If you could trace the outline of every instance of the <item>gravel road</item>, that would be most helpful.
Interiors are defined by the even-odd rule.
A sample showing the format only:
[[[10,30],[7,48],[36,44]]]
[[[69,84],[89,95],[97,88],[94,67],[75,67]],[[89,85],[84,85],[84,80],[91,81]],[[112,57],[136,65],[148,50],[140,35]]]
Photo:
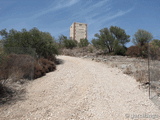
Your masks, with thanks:
[[[62,64],[57,66],[57,70],[53,72],[49,73],[43,77],[30,82],[26,88],[27,91],[25,100],[19,101],[12,105],[6,106],[0,108],[0,120],[136,120],[151,120],[160,119],[160,112],[158,108],[152,102],[149,98],[148,93],[141,89],[139,89],[139,85],[136,80],[131,77],[124,74],[117,68],[112,68],[104,64],[80,58],[64,56],[57,57],[61,59],[65,62]]]

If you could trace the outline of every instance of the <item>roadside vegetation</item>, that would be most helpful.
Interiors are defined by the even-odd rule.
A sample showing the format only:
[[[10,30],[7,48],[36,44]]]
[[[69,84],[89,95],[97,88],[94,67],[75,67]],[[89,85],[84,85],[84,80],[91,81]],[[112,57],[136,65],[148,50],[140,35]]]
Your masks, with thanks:
[[[56,55],[58,55],[58,47],[56,42],[55,41],[54,37],[52,37],[50,33],[41,31],[36,28],[34,28],[28,31],[25,29],[21,29],[23,30],[19,31],[12,29],[8,31],[6,29],[0,30],[0,34],[2,38],[0,41],[0,93],[0,103],[7,101],[10,97],[14,97],[17,92],[16,87],[12,87],[16,84],[20,85],[25,84],[28,80],[32,80],[43,76],[47,73],[56,70],[56,64],[58,64],[58,60],[56,59]]]
[[[78,44],[75,40],[71,40],[67,38],[67,37],[63,35],[59,36],[57,43],[60,47],[61,54],[65,54],[65,51],[71,51],[73,48],[73,51],[80,50],[80,53],[82,53],[86,55],[85,51],[96,54],[96,55],[100,54],[107,55],[117,55],[134,57],[147,58],[148,58],[148,55],[151,55],[151,57],[155,56],[159,53],[160,47],[160,40],[156,39],[153,39],[153,35],[149,32],[145,30],[141,29],[137,30],[137,31],[133,36],[132,40],[131,40],[129,35],[127,34],[125,30],[119,27],[115,26],[111,26],[110,28],[104,28],[98,31],[100,32],[94,35],[95,39],[94,37],[90,43],[87,39],[81,39],[79,43]],[[134,44],[128,48],[126,46],[127,42],[128,43],[131,42]],[[68,55],[73,53],[67,53]],[[157,59],[159,59],[158,56]]]
[[[61,54],[72,56],[87,58],[89,58],[97,62],[104,62],[112,67],[117,67],[120,69],[122,69],[123,73],[133,76],[140,83],[148,85],[149,80],[148,77],[148,57],[151,62],[160,60],[160,40],[156,39],[153,39],[153,35],[149,32],[145,30],[141,29],[137,30],[138,31],[134,34],[132,39],[130,39],[130,37],[125,31],[125,30],[119,27],[115,26],[111,26],[110,28],[104,28],[94,35],[95,36],[90,43],[85,46],[81,47],[80,46],[72,48],[73,49],[66,49],[65,46],[61,52]],[[152,62],[152,68],[150,69],[152,73],[151,74],[154,72],[154,77],[155,75],[154,79],[158,79],[159,75],[155,73],[159,73],[159,69],[158,69],[155,64],[154,67]],[[126,44],[131,41],[134,44],[128,48],[127,49]],[[158,61],[157,66],[160,64]]]
[[[113,67],[122,68],[124,73],[130,75],[135,76],[137,80],[142,83],[148,83],[147,74],[146,61],[149,56],[153,60],[160,60],[160,40],[154,39],[151,33],[145,30],[140,29],[133,35],[133,39],[131,40],[129,35],[127,34],[125,30],[119,27],[115,26],[111,26],[110,28],[104,28],[94,35],[94,37],[90,43],[87,39],[82,39],[78,42],[66,37],[68,36],[61,35],[56,39],[47,32],[43,32],[36,28],[29,30],[23,29],[19,31],[12,29],[8,31],[4,29],[0,31],[1,40],[0,41],[0,99],[1,103],[3,103],[17,92],[13,92],[16,87],[13,87],[14,84],[20,84],[25,86],[25,83],[29,81],[43,76],[47,73],[56,70],[56,64],[59,64],[59,62],[56,58],[56,55],[63,54],[61,55],[66,55],[80,57],[90,57],[92,60],[105,62]],[[142,60],[144,64],[140,65],[132,64],[130,58],[135,58],[135,61]],[[135,44],[127,49],[126,44],[131,41]],[[134,67],[134,71],[132,66],[138,66],[138,70]],[[118,65],[118,59],[120,62],[122,65]],[[146,66],[144,69],[139,69],[139,68]],[[130,60],[125,63],[125,59]],[[118,57],[114,57],[112,56],[120,56]]]

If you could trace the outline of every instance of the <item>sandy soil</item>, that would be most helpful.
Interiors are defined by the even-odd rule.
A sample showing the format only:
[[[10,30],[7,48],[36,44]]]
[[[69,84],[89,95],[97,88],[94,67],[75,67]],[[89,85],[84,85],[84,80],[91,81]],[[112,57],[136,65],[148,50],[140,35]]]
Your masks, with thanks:
[[[26,88],[27,92],[26,95],[26,99],[18,102],[12,105],[0,107],[0,120],[64,120],[134,120],[132,119],[145,120],[160,119],[160,112],[157,106],[155,106],[149,98],[148,93],[143,90],[139,89],[139,83],[137,83],[135,79],[122,73],[122,71],[116,68],[112,68],[103,63],[99,63],[81,58],[77,58],[65,56],[59,56],[59,58],[64,60],[64,64],[57,66],[57,70],[53,72],[49,73],[45,76],[41,78],[35,80],[29,84]]]

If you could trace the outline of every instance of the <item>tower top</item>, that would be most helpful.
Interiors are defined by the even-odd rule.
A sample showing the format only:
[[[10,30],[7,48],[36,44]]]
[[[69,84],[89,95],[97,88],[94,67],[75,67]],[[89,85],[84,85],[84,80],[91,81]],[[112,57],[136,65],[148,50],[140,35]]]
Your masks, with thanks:
[[[76,41],[80,42],[80,39],[87,39],[87,24],[85,23],[76,22],[72,23],[72,25],[70,27],[70,39],[74,40],[78,40]]]

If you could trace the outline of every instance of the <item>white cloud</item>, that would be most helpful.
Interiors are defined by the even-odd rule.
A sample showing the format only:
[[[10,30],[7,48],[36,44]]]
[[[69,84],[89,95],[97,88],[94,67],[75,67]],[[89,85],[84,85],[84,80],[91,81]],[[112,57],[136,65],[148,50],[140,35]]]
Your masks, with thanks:
[[[65,23],[64,26],[66,26],[62,29],[66,31],[70,29],[67,27],[71,25],[65,25],[74,22],[82,22],[82,21],[88,24],[88,34],[90,38],[100,29],[105,25],[103,24],[110,25],[115,24],[116,22],[114,19],[125,15],[131,11],[132,11],[132,9],[124,10],[125,11],[120,10],[116,12],[113,10],[116,10],[112,8],[112,1],[110,0],[102,0],[98,2],[96,2],[96,4],[91,0],[84,2],[83,2],[79,0],[70,0],[69,2],[64,0],[61,0],[56,3],[52,3],[55,5],[50,5],[53,7],[50,7],[38,15],[37,14],[36,18],[45,14],[63,9],[63,8],[72,7],[71,9],[66,9],[70,11],[70,13],[68,13],[70,17],[65,18],[67,19],[63,19],[54,22],[54,25],[59,25]],[[76,7],[74,6],[76,3]],[[77,4],[78,3],[80,4]]]
[[[124,10],[125,11],[120,10],[116,12],[115,10],[117,9],[113,8],[112,0],[101,0],[97,1],[91,0],[86,0],[85,2],[81,0],[58,0],[60,1],[55,1],[46,8],[40,9],[42,10],[37,13],[38,12],[34,12],[32,16],[27,18],[15,19],[9,19],[9,21],[5,21],[6,24],[10,22],[17,23],[16,21],[24,21],[27,23],[25,24],[31,23],[35,20],[40,17],[44,15],[49,13],[53,13],[53,17],[56,17],[57,14],[57,19],[52,23],[49,25],[46,23],[43,24],[47,25],[43,27],[47,29],[49,29],[45,31],[51,31],[55,34],[60,34],[58,33],[69,31],[69,27],[72,22],[84,22],[88,24],[88,36],[91,38],[96,33],[105,25],[109,26],[110,25],[115,24],[115,19],[119,17],[123,16],[132,11],[132,9]],[[57,26],[58,30],[54,30],[55,26]],[[64,10],[66,14],[67,13],[65,16],[64,12]],[[58,14],[61,13],[61,16]],[[67,11],[67,12],[65,11],[66,9]]]
[[[49,8],[41,10],[40,12],[33,15],[32,18],[33,19],[35,19],[50,12],[52,12],[68,7],[70,7],[79,2],[79,0],[69,0],[69,2],[67,1],[66,3],[66,0],[59,0],[58,3],[53,2],[53,6],[52,4]]]
[[[110,0],[103,0],[99,2],[98,3],[93,5],[94,4],[88,5],[90,3],[87,3],[81,6],[81,7],[78,11],[74,11],[70,19],[71,20],[74,22],[80,22],[82,21],[88,24],[88,37],[91,38],[95,36],[93,35],[99,31],[104,25],[105,23],[108,26],[110,26],[117,23],[116,22],[115,19],[117,18],[125,15],[133,10],[133,8],[125,10],[113,11],[117,9],[113,9],[112,7],[112,1]]]
[[[124,11],[120,10],[120,11],[114,13],[110,12],[107,14],[106,12],[106,15],[101,17],[96,20],[95,21],[95,22],[99,21],[101,23],[106,22],[110,20],[112,20],[121,16],[123,16],[131,11],[133,9],[131,9]]]
[[[113,1],[109,0],[103,0],[93,5],[87,5],[90,3],[82,5],[80,9],[78,10],[80,11],[73,11],[72,15],[70,19],[71,20],[73,20],[75,22],[74,20],[80,20],[84,21],[89,25],[94,25],[99,26],[103,24],[105,24],[103,23],[114,19],[124,15],[130,12],[133,9],[131,9],[124,11],[121,10],[117,12],[113,12],[111,5],[112,5],[111,2]]]
[[[55,8],[58,9],[64,8],[68,6],[72,6],[72,9],[68,9],[70,10],[69,16],[71,16],[66,18],[67,19],[63,19],[54,22],[54,25],[57,24],[59,25],[64,23],[65,28],[64,26],[65,31],[69,31],[69,27],[72,22],[84,22],[88,24],[88,38],[90,38],[90,39],[95,36],[93,35],[98,32],[104,25],[105,23],[108,27],[109,26],[116,24],[116,23],[115,19],[117,18],[125,15],[131,11],[132,11],[132,9],[124,10],[125,11],[120,10],[116,12],[115,9],[112,8],[112,1],[110,0],[102,0],[98,2],[96,2],[96,4],[91,0],[84,2],[76,0],[77,1],[72,0],[67,4],[69,5],[61,4],[60,3],[64,0],[61,0],[61,1],[58,6]],[[77,4],[75,3],[79,2],[80,3],[76,5],[76,7],[71,5]],[[78,6],[80,7],[77,7]]]
[[[64,8],[69,7],[70,7],[80,1],[78,0],[69,0],[69,2],[67,1],[66,3],[66,0],[63,0],[59,1],[58,5],[56,5],[55,10]]]

